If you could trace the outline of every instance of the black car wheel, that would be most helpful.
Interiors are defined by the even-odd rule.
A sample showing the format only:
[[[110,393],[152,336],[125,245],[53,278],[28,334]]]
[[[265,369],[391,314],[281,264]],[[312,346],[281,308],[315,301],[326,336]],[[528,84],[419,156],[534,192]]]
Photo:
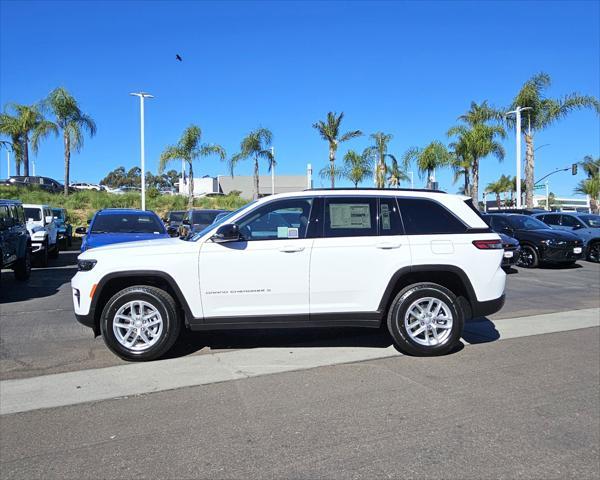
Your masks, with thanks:
[[[15,278],[20,281],[25,281],[30,278],[31,270],[31,255],[30,251],[29,246],[27,246],[25,256],[17,261],[14,267]]]
[[[530,246],[526,245],[522,247],[521,251],[517,265],[524,268],[536,268],[539,263],[539,258],[535,248]]]
[[[600,261],[600,242],[593,242],[589,247],[588,252],[587,259],[592,262],[599,263]]]
[[[60,244],[57,238],[57,241],[54,246],[54,247],[49,253],[49,257],[53,259],[54,259],[58,258],[60,249]]]
[[[48,245],[46,242],[42,247],[42,249],[36,253],[35,258],[35,266],[44,268],[48,266]]]

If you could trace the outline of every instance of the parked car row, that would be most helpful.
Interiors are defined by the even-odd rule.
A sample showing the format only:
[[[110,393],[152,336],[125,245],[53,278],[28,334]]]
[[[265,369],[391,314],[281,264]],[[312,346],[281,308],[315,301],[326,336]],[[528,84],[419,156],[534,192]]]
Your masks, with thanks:
[[[513,260],[513,264],[526,268],[534,268],[541,264],[560,264],[565,265],[574,264],[577,260],[584,259],[593,262],[598,262],[600,257],[600,216],[596,215],[576,213],[555,213],[546,212],[533,214],[498,213],[484,214],[483,218],[493,230],[502,235],[504,244],[506,236],[518,241],[520,248],[518,253],[508,254]],[[504,253],[508,253],[506,244]],[[511,262],[506,260],[507,266]]]

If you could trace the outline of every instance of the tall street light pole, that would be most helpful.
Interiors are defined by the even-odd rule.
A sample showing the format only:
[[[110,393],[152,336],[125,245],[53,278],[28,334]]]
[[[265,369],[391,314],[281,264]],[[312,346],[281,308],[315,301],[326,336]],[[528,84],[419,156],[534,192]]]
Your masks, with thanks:
[[[275,193],[275,154],[274,147],[271,147],[272,162],[271,165],[271,190],[272,190],[271,194],[274,195]]]
[[[145,211],[145,146],[144,111],[144,98],[154,98],[153,95],[149,94],[145,92],[138,92],[129,94],[133,96],[138,96],[140,99],[140,138],[141,146],[140,150],[141,156],[141,209]]]
[[[531,107],[523,107],[517,106],[514,111],[506,112],[505,115],[506,116],[514,114],[516,119],[516,197],[516,208],[521,208],[521,112],[528,110],[531,110]]]

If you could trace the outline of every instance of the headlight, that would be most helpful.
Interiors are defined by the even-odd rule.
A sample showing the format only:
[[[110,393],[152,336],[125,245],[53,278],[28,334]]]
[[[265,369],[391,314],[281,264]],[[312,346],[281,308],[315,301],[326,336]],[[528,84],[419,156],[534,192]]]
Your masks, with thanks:
[[[89,271],[94,268],[97,262],[96,260],[80,260],[82,259],[78,260],[78,271]]]

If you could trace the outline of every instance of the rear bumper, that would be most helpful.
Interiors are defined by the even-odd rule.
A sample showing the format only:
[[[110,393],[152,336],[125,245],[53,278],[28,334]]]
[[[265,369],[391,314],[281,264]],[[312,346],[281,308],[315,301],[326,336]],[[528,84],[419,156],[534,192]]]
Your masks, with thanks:
[[[520,248],[515,248],[517,249],[505,249],[505,252],[501,263],[502,267],[509,267],[515,265],[518,261],[520,254]],[[512,256],[508,257],[505,255],[509,252],[513,253],[512,254]]]
[[[505,293],[496,299],[480,302],[479,301],[475,302],[471,305],[472,309],[472,318],[483,317],[490,315],[499,311],[503,306],[505,302]]]

